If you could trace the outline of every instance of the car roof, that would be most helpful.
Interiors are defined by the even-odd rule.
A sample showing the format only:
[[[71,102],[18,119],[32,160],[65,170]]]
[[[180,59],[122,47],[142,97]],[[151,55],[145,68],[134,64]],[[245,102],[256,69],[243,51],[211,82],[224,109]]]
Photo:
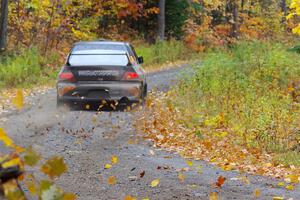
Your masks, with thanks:
[[[77,45],[92,44],[110,44],[114,45],[112,44],[119,45],[128,45],[128,43],[126,42],[117,41],[103,40],[96,40],[94,41],[85,41],[77,42],[73,45]]]

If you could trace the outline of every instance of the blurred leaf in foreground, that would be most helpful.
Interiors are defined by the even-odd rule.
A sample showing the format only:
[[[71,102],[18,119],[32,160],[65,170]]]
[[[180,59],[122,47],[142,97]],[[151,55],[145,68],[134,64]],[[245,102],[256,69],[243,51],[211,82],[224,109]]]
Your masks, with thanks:
[[[29,150],[26,150],[24,158],[25,164],[29,165],[30,166],[35,166],[38,162],[40,160],[41,156],[31,148],[27,149]]]
[[[13,144],[13,143],[12,139],[9,138],[5,132],[3,128],[0,128],[0,141],[2,141],[7,147],[11,147]]]
[[[41,171],[45,174],[48,175],[52,180],[54,177],[58,177],[67,171],[67,167],[62,157],[56,156],[53,157],[46,161],[46,163],[41,167]]]

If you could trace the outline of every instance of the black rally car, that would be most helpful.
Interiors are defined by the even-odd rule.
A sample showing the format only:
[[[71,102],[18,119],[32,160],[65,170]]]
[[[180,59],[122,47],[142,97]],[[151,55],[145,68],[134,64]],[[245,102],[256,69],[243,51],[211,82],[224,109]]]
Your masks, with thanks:
[[[123,42],[101,41],[94,41],[92,42],[81,42],[74,44],[74,45],[69,54],[65,64],[62,68],[58,76],[57,85],[57,104],[60,105],[67,103],[82,102],[86,103],[91,102],[116,101],[126,103],[143,101],[147,94],[147,85],[145,73],[141,66],[143,62],[143,57],[138,57],[133,47],[128,43]]]

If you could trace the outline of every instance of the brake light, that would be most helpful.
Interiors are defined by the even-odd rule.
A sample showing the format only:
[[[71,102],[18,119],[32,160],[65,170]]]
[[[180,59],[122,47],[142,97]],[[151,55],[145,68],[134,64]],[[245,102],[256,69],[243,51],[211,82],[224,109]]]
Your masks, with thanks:
[[[139,78],[139,75],[135,72],[126,72],[124,75],[124,79],[127,80],[134,80]]]
[[[63,80],[70,80],[74,78],[74,75],[73,74],[69,72],[70,73],[63,73],[59,75],[59,78]]]
[[[61,81],[74,82],[75,80],[75,78],[72,72],[68,69],[64,67],[59,75],[59,80]]]

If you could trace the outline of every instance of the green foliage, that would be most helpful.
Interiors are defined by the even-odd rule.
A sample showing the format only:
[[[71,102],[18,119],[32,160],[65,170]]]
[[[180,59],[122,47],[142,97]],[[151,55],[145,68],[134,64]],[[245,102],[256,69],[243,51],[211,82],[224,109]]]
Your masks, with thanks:
[[[178,0],[176,1],[172,0],[168,0],[170,1],[166,1],[166,31],[169,37],[173,37],[174,38],[179,39],[183,36],[183,32],[182,28],[189,16],[187,8],[189,7],[187,0]]]
[[[233,46],[229,52],[220,50],[212,52],[206,54],[202,65],[195,69],[197,74],[179,88],[179,92],[184,100],[189,102],[190,107],[196,109],[198,113],[202,113],[205,126],[210,126],[219,115],[224,115],[226,121],[225,125],[241,138],[242,143],[255,147],[263,148],[269,151],[280,151],[295,148],[299,139],[298,135],[295,131],[299,130],[300,108],[293,101],[290,91],[289,85],[292,81],[300,79],[300,71],[299,66],[300,58],[298,54],[288,52],[284,46],[280,44],[255,42],[244,42]]]
[[[145,63],[145,67],[152,65],[155,65],[164,64],[168,62],[172,62],[180,60],[184,60],[191,59],[194,54],[185,46],[183,42],[174,40],[170,40],[172,41],[158,41],[153,45],[145,45],[137,46],[137,50],[136,48],[138,54],[144,57]]]
[[[58,54],[52,53],[47,57],[43,57],[39,52],[38,48],[31,48],[27,50],[23,50],[20,54],[16,54],[3,56],[0,62],[0,87],[7,87],[26,86],[37,83],[49,78],[49,77],[54,78],[54,72],[57,67],[61,67],[58,64],[60,60]],[[49,67],[48,64],[53,64],[54,66]]]
[[[31,50],[25,51],[20,55],[14,55],[7,58],[6,59],[0,66],[0,82],[1,86],[9,86],[22,84],[25,81],[36,82],[38,77],[41,75],[41,69],[39,64],[40,62],[37,49],[32,48]]]

